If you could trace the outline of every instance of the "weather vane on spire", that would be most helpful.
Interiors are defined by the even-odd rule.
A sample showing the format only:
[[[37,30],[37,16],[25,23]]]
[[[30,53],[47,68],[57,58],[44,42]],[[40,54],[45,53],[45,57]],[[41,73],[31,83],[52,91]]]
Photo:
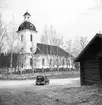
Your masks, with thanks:
[[[100,29],[99,31],[99,35],[101,33]]]

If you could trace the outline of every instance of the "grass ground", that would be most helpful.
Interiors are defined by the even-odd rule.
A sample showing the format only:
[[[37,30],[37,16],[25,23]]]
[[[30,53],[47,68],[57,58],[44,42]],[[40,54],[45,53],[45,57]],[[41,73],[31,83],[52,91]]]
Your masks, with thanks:
[[[4,89],[0,89],[0,105],[102,105],[102,87],[101,87],[94,85],[93,86],[89,86],[77,87],[70,88],[62,86],[55,87],[51,86],[50,87],[48,86],[43,86],[37,87],[31,86],[30,88],[26,87],[26,88]]]

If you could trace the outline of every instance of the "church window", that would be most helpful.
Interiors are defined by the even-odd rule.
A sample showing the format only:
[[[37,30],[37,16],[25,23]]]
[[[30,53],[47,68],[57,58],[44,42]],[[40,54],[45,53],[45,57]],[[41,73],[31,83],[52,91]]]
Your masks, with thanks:
[[[65,64],[64,58],[63,57],[63,61],[62,62],[64,66]]]
[[[21,41],[23,41],[23,35],[21,35]]]
[[[32,67],[32,58],[30,58],[30,64]]]
[[[32,51],[32,46],[30,49],[31,53]]]
[[[30,40],[32,43],[32,33],[30,36]]]
[[[52,59],[50,59],[50,65],[52,65]]]
[[[22,63],[22,69],[23,67],[23,61]]]
[[[42,65],[45,65],[45,59],[43,57],[42,61]]]

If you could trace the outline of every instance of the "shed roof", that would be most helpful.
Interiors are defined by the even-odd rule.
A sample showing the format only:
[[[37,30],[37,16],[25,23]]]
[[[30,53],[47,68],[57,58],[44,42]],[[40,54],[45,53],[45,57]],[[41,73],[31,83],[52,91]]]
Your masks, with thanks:
[[[94,52],[99,51],[99,50],[101,46],[102,38],[102,34],[97,33],[87,45],[81,52],[75,60],[75,62],[81,62],[79,61],[83,60],[83,58],[88,56],[89,52],[91,55],[94,54]],[[101,39],[101,40],[100,41],[100,39]]]

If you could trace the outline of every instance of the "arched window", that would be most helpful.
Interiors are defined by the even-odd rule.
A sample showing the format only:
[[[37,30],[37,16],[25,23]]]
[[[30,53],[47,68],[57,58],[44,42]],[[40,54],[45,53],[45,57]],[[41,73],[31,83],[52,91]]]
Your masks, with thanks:
[[[63,62],[62,60],[63,65],[65,65],[65,61],[63,57]]]
[[[30,36],[30,40],[32,43],[32,33]]]
[[[32,46],[30,49],[31,53],[32,51]]]
[[[32,58],[30,58],[30,64],[32,67]]]
[[[23,41],[23,35],[21,35],[21,41]]]
[[[23,67],[23,61],[22,63],[22,69]]]
[[[45,65],[45,59],[43,57],[42,61],[42,65]]]
[[[50,59],[50,67],[52,64],[52,59]]]

